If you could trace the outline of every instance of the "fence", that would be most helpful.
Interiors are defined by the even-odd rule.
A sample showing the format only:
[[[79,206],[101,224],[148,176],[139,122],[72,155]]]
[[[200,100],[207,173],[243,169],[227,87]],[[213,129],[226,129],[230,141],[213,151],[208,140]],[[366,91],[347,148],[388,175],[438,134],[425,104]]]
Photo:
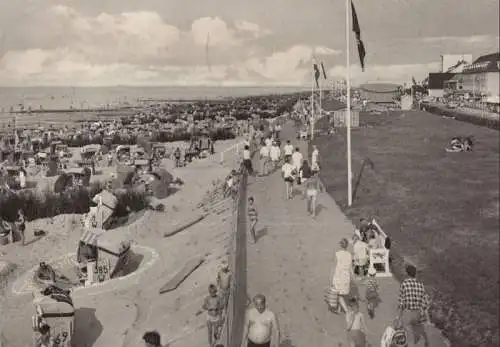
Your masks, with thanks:
[[[242,170],[236,205],[236,218],[233,223],[233,230],[235,231],[231,239],[231,247],[229,263],[233,277],[226,315],[226,319],[221,334],[220,342],[225,347],[238,347],[241,345],[243,330],[244,318],[247,300],[247,284],[246,269],[247,265],[246,242],[246,236],[247,222],[246,218],[247,200],[247,185],[248,177],[246,171]]]

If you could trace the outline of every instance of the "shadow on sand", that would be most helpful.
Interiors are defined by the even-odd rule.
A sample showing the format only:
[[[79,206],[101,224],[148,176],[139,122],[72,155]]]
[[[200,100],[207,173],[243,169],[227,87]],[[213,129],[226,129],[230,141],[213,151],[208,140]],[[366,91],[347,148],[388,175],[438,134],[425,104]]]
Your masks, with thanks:
[[[75,346],[84,347],[92,347],[95,343],[103,331],[103,327],[100,321],[97,319],[95,314],[96,310],[89,308],[78,308],[75,312],[75,319],[78,323],[75,327],[74,344]]]

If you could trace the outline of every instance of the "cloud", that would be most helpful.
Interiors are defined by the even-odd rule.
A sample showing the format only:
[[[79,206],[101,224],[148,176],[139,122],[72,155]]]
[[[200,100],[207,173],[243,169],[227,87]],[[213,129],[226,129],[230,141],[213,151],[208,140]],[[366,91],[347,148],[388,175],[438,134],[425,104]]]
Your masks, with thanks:
[[[316,46],[315,48],[315,52],[320,55],[338,55],[342,53],[342,51],[329,48],[330,47],[320,46]]]

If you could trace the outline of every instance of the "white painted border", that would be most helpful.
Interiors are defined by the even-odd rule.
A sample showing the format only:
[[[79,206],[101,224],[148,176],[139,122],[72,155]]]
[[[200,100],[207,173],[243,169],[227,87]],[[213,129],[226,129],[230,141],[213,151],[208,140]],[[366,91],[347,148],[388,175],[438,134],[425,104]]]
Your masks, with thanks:
[[[96,283],[89,286],[82,287],[78,287],[72,290],[72,297],[91,296],[119,289],[112,285],[114,284],[118,284],[130,279],[137,277],[145,271],[152,267],[160,257],[156,250],[149,247],[137,245],[132,245],[132,250],[140,250],[138,253],[143,255],[149,253],[152,257],[145,263],[140,265],[140,267],[135,271],[125,276],[112,279],[102,283]],[[12,286],[12,293],[19,296],[33,293],[33,289],[30,288],[32,283],[31,278],[36,270],[37,266],[34,266],[33,268],[22,274]],[[69,253],[51,262],[57,264],[65,261],[69,261],[74,264],[72,259],[75,255],[75,253]],[[98,290],[92,290],[94,289],[100,289]]]

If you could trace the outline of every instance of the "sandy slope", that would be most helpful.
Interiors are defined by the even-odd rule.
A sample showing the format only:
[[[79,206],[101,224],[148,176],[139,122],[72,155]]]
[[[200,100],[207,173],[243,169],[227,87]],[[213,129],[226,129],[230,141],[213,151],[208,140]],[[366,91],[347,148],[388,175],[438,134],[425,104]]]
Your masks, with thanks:
[[[158,259],[151,267],[140,274],[119,282],[106,292],[106,287],[75,293],[74,299],[77,309],[76,338],[78,347],[138,346],[143,332],[149,329],[157,329],[171,346],[206,346],[205,315],[196,316],[209,285],[215,278],[217,265],[225,255],[232,224],[231,209],[219,215],[210,215],[205,220],[183,232],[169,238],[163,238],[162,234],[197,213],[192,210],[211,186],[212,182],[227,175],[229,168],[217,164],[219,156],[214,157],[195,162],[184,168],[173,168],[171,161],[165,160],[164,164],[175,176],[184,180],[185,186],[173,195],[164,200],[166,211],[162,213],[148,212],[136,222],[123,228],[123,232],[129,235],[137,244],[154,249],[159,255]],[[17,263],[20,275],[42,260],[56,259],[68,253],[74,253],[81,231],[78,215],[64,215],[49,219],[39,220],[29,223],[27,230],[27,240],[31,239],[30,231],[35,227],[47,230],[49,235],[25,247],[10,245],[0,248],[1,259]],[[23,347],[32,345],[31,318],[33,308],[30,295],[16,296],[9,289],[0,299],[0,325],[6,347]],[[187,260],[197,255],[206,255],[206,262],[186,280],[177,290],[162,295],[158,294],[159,288],[179,271]],[[219,142],[216,149],[218,153],[239,140]]]

